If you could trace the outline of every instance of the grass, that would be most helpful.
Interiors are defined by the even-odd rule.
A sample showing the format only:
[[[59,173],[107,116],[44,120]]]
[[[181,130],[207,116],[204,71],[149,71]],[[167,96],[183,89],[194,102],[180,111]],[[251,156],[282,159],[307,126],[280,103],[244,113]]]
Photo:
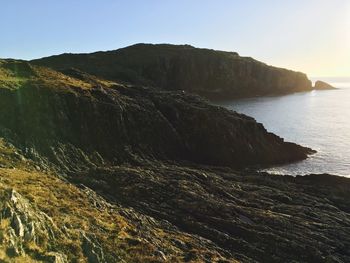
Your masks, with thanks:
[[[0,87],[5,87],[11,89],[15,89],[19,87],[20,87],[26,83],[27,79],[18,76],[13,72],[0,67]],[[1,63],[0,65],[1,67]]]
[[[85,258],[82,251],[81,244],[81,231],[96,233],[96,237],[102,240],[107,250],[114,251],[118,251],[119,239],[114,237],[128,237],[126,230],[132,228],[124,218],[117,213],[106,209],[98,209],[93,205],[85,192],[51,174],[47,174],[37,171],[33,163],[21,157],[14,147],[8,144],[2,139],[0,139],[0,162],[4,168],[0,168],[0,191],[7,189],[13,189],[22,195],[41,211],[50,216],[59,229],[65,228],[67,232],[66,235],[59,235],[56,243],[50,245],[54,250],[63,251],[68,255],[70,261],[81,262],[85,262]],[[4,219],[0,223],[0,230],[5,229],[8,224]],[[5,250],[0,248],[0,259],[4,261]],[[41,250],[45,251],[47,248],[45,244],[40,247],[36,247],[35,250]],[[17,257],[13,262],[29,262],[25,257],[23,261]],[[28,249],[32,251],[37,244],[29,244]]]
[[[26,86],[42,86],[60,90],[77,89],[90,89],[97,85],[101,85],[105,87],[109,87],[115,85],[115,82],[99,79],[93,76],[84,73],[86,79],[82,80],[77,78],[72,77],[51,69],[39,66],[32,65],[25,61],[11,60],[0,60],[0,88],[17,89]]]
[[[61,179],[54,174],[41,172],[36,169],[34,163],[19,156],[17,150],[0,138],[0,161],[8,167],[0,168],[0,193],[6,189],[13,189],[27,199],[32,206],[45,213],[52,218],[53,222],[61,232],[57,232],[55,242],[42,238],[42,242],[30,242],[25,244],[26,255],[13,258],[8,256],[0,238],[0,262],[36,262],[36,254],[41,254],[50,251],[59,251],[67,255],[69,262],[86,262],[82,247],[82,231],[93,234],[102,246],[105,254],[110,256],[106,261],[112,263],[112,259],[118,257],[123,259],[127,262],[162,262],[162,256],[157,251],[166,251],[167,260],[171,262],[182,262],[186,252],[174,246],[173,240],[178,240],[191,245],[193,251],[197,254],[211,254],[213,263],[222,258],[218,254],[198,245],[198,241],[188,234],[182,232],[162,229],[154,223],[149,223],[149,219],[134,212],[130,209],[107,205],[96,205],[97,197],[91,192],[85,191]],[[0,236],[9,223],[3,220],[0,223]],[[127,218],[121,214],[122,210],[135,215],[134,219]],[[194,259],[192,262],[201,262]]]
[[[107,210],[98,210],[92,205],[84,192],[74,186],[63,181],[52,175],[45,174],[35,171],[25,171],[17,169],[0,169],[0,173],[2,185],[6,185],[6,188],[10,188],[14,189],[30,201],[31,204],[35,204],[38,208],[52,218],[54,223],[61,229],[66,228],[67,235],[59,235],[57,242],[49,245],[59,251],[63,251],[68,255],[69,259],[78,262],[84,262],[85,260],[81,246],[81,231],[95,233],[98,238],[104,241],[103,244],[110,247],[110,252],[118,247],[118,240],[112,241],[109,236],[129,236],[124,231],[130,227],[128,223],[122,217],[115,213],[111,213]],[[43,247],[37,248],[45,251],[46,247],[44,243]]]
[[[0,239],[0,262],[34,262],[40,259],[35,255],[45,253],[49,251],[59,251],[67,255],[69,262],[87,262],[83,249],[82,232],[92,234],[101,245],[107,258],[106,262],[113,262],[113,258],[121,258],[128,262],[164,262],[163,255],[158,251],[164,251],[168,262],[182,262],[188,251],[177,247],[174,240],[178,240],[190,245],[195,254],[200,255],[210,254],[213,262],[218,261],[221,257],[218,253],[199,243],[198,238],[177,230],[163,229],[161,224],[148,217],[127,208],[116,206],[98,206],[98,196],[91,196],[91,192],[85,191],[65,181],[53,172],[43,172],[38,170],[34,162],[23,157],[16,148],[7,143],[4,139],[0,138],[0,198],[2,192],[8,189],[13,189],[27,199],[34,208],[48,215],[52,220],[55,226],[56,238],[54,242],[43,237],[41,242],[28,242],[24,244],[26,255],[11,257],[6,253],[6,247]],[[90,89],[99,84],[106,88],[117,84],[113,82],[102,80],[88,74],[75,78],[47,68],[31,65],[24,61],[0,60],[0,88],[17,89],[29,86],[35,86],[72,92],[78,89]],[[0,223],[0,235],[9,226],[3,219]],[[201,262],[195,260],[191,262]]]

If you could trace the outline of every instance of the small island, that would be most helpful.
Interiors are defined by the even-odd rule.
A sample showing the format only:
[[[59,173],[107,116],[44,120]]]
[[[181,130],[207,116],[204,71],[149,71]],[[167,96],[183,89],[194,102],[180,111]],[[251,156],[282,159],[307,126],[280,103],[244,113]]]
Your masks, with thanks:
[[[318,81],[315,82],[314,89],[317,90],[329,90],[336,89],[335,87],[331,85],[326,82],[318,80]]]

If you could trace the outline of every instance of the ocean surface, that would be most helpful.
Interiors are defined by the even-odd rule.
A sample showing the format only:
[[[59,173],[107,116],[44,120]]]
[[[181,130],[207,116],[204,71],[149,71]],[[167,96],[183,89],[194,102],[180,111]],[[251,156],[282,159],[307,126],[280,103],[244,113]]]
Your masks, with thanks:
[[[306,160],[299,162],[267,169],[268,172],[276,174],[303,175],[313,173],[327,173],[350,177],[350,78],[317,78],[328,82],[339,89],[335,90],[313,91],[282,96],[242,99],[225,102],[220,104],[227,108],[253,117],[259,122],[263,123],[267,130],[272,132],[282,137],[286,140],[307,146],[317,151],[317,153],[311,156]]]

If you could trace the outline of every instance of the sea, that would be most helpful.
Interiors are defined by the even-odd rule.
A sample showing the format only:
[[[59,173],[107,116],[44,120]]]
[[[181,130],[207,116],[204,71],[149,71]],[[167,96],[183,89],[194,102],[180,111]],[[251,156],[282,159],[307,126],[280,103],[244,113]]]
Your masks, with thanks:
[[[253,117],[259,122],[263,124],[267,130],[274,133],[288,141],[297,143],[312,148],[318,152],[312,155],[306,160],[290,164],[273,167],[265,170],[272,174],[287,175],[295,175],[318,174],[326,173],[336,175],[350,177],[350,77],[344,77],[342,78],[312,78],[312,81],[321,80],[328,82],[337,88],[336,90],[328,90],[297,93],[282,96],[250,98],[233,100],[220,103],[224,107]]]

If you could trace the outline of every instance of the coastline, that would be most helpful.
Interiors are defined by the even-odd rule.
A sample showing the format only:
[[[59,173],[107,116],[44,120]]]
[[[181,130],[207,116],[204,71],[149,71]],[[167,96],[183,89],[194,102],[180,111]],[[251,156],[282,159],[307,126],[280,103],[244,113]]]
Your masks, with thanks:
[[[74,76],[21,61],[2,61],[0,103],[4,110],[0,112],[1,133],[0,154],[0,200],[3,217],[0,226],[5,234],[1,244],[8,253],[4,257],[41,259],[58,258],[63,262],[76,261],[86,258],[93,262],[140,261],[206,262],[302,261],[317,262],[341,260],[350,261],[350,192],[350,180],[331,175],[279,176],[258,172],[249,167],[261,167],[307,159],[312,150],[275,135],[251,117],[210,104],[202,98],[179,91],[164,91],[147,87],[120,84],[105,80],[73,69]],[[35,235],[44,236],[48,242],[39,242]],[[25,241],[29,235],[31,242]],[[33,234],[33,225],[37,234]]]
[[[302,161],[287,165],[277,166],[271,169],[264,169],[262,170],[276,174],[291,174],[295,176],[302,174],[305,175],[313,173],[329,173],[341,176],[350,177],[350,169],[348,164],[350,164],[347,139],[346,135],[349,130],[347,119],[349,115],[347,103],[347,99],[350,95],[350,83],[346,83],[341,86],[331,83],[338,88],[333,90],[324,90],[291,94],[285,96],[242,99],[229,101],[222,105],[231,110],[237,111],[254,117],[259,122],[263,123],[267,129],[287,139],[309,147],[315,149],[317,153]],[[335,116],[339,116],[336,122]]]

